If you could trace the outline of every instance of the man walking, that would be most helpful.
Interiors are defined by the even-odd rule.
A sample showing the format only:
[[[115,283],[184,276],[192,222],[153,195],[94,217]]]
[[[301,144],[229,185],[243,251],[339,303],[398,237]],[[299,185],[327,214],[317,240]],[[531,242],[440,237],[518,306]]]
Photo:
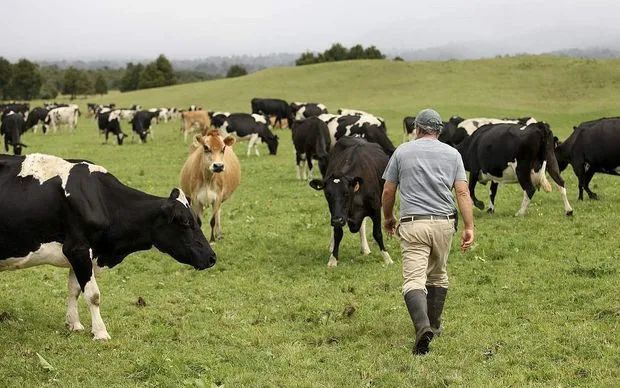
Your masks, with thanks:
[[[425,109],[418,113],[415,120],[416,140],[401,144],[392,156],[383,176],[385,180],[382,201],[385,228],[390,235],[396,232],[400,239],[403,258],[403,293],[406,305],[416,330],[416,338],[413,354],[427,354],[432,337],[441,331],[441,316],[448,289],[447,262],[453,235],[456,231],[457,215],[451,189],[455,189],[458,204],[464,223],[460,246],[462,250],[468,249],[474,241],[474,230],[472,204],[468,188],[467,180],[461,156],[455,149],[439,141],[438,137],[443,127],[440,115],[432,109]],[[400,192],[400,221],[397,229],[393,211],[397,186]]]

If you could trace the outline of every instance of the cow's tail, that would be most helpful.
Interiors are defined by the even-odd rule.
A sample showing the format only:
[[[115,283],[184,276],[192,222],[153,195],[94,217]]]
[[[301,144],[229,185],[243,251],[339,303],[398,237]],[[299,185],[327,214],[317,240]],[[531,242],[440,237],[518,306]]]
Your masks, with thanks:
[[[546,166],[547,162],[545,160],[539,173],[540,175],[540,184],[544,191],[548,193],[552,191],[552,187],[550,183],[547,179],[546,172]]]

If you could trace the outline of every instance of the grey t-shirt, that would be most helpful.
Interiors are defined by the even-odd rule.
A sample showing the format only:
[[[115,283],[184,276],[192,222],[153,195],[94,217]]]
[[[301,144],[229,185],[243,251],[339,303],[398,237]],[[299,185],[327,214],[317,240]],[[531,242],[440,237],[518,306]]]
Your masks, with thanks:
[[[402,144],[398,147],[392,156],[383,175],[383,179],[398,184],[400,193],[400,216],[417,215],[449,215],[456,212],[455,202],[451,192],[455,181],[467,181],[462,159],[457,150],[435,139],[419,139]]]

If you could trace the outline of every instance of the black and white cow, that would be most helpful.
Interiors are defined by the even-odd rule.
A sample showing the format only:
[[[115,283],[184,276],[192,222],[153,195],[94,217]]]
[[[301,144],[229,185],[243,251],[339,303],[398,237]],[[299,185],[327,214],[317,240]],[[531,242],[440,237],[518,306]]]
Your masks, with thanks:
[[[123,145],[123,139],[128,136],[122,131],[120,126],[119,111],[117,110],[112,111],[110,110],[101,110],[98,115],[98,126],[100,133],[105,135],[105,143],[107,143],[110,132],[117,137],[117,145]]]
[[[85,329],[79,320],[77,300],[82,292],[91,314],[94,339],[105,340],[110,338],[100,314],[100,293],[94,275],[102,268],[115,266],[131,253],[155,247],[180,262],[201,270],[215,265],[216,256],[201,230],[197,216],[191,209],[183,192],[174,188],[168,198],[152,196],[124,185],[102,167],[84,161],[66,160],[51,155],[31,154],[26,156],[0,156],[0,231],[0,271],[20,269],[46,264],[70,269],[69,273],[66,323],[72,332]]]
[[[221,126],[216,126],[212,121],[212,126],[226,133],[234,135],[239,140],[249,140],[247,156],[250,156],[253,147],[256,155],[259,156],[258,145],[262,142],[266,142],[270,155],[276,155],[277,151],[279,138],[271,131],[268,122],[268,118],[262,115],[257,114],[237,113],[231,113],[226,117]]]
[[[26,118],[25,130],[32,128],[34,133],[37,133],[37,128],[39,123],[44,124],[46,118],[48,114],[48,110],[42,107],[35,107],[29,114],[27,120]],[[43,125],[43,133],[46,134],[47,127]]]
[[[381,199],[384,181],[381,177],[387,165],[389,158],[384,152],[379,145],[354,137],[343,137],[336,144],[330,153],[328,166],[323,180],[315,179],[309,182],[310,186],[316,190],[323,190],[330,210],[333,235],[330,249],[331,253],[328,263],[329,268],[338,265],[339,248],[343,235],[343,229],[347,224],[351,233],[360,233],[361,248],[362,254],[369,254],[370,251],[366,237],[365,225],[366,217],[370,217],[373,224],[373,236],[380,248],[385,264],[391,264],[392,260],[384,245],[381,227]]]
[[[13,153],[16,155],[21,155],[22,148],[27,146],[21,142],[21,135],[25,130],[25,121],[22,113],[18,113],[11,111],[5,111],[2,115],[0,127],[0,135],[4,135],[4,148],[7,153],[9,150],[9,146],[13,146]]]
[[[331,117],[328,115],[320,115],[319,118],[326,120],[332,139],[332,145],[339,139],[344,136],[356,136],[365,138],[367,141],[379,144],[387,155],[391,155],[395,151],[395,147],[387,135],[387,131],[385,127],[385,123],[374,116],[370,116],[348,115]]]
[[[590,190],[589,184],[595,173],[601,173],[615,175],[620,175],[620,117],[606,118],[585,122],[574,128],[572,133],[564,142],[558,143],[555,152],[561,172],[570,164],[578,179],[579,194],[578,199],[583,201],[583,191],[586,191],[590,199],[598,199],[598,195]]]
[[[537,122],[536,118],[530,117],[525,117],[521,118],[505,118],[501,119],[493,118],[473,118],[462,120],[458,125],[458,127],[464,129],[467,133],[468,136],[470,136],[479,128],[485,125],[490,124],[519,124],[524,127]]]
[[[282,99],[262,98],[253,98],[251,101],[251,105],[252,113],[257,114],[261,114],[267,116],[274,116],[275,118],[274,126],[278,125],[282,129],[282,119],[288,119],[290,116],[291,109],[288,103]]]
[[[73,131],[76,129],[78,120],[79,112],[79,107],[73,103],[72,105],[54,108],[49,111],[43,125],[43,131],[46,133],[50,126],[56,134],[56,132],[58,127],[62,125],[67,125],[69,129]]]
[[[302,120],[309,117],[316,117],[320,115],[329,113],[325,105],[319,103],[297,102],[290,103],[289,123],[298,120]]]
[[[13,112],[17,113],[21,113],[24,118],[27,119],[28,114],[29,116],[30,104],[28,103],[19,103],[11,102],[13,103],[1,104],[0,105],[0,114],[5,113]]]
[[[318,160],[319,169],[323,177],[326,171],[331,147],[331,139],[328,127],[326,123],[317,117],[312,117],[301,121],[295,122],[292,126],[292,138],[296,153],[296,157],[297,179],[312,179],[312,172],[313,168],[312,159]]]
[[[138,134],[141,143],[146,142],[147,138],[149,134],[153,135],[150,128],[153,119],[159,116],[159,112],[157,111],[153,112],[149,111],[137,111],[131,121],[132,127],[132,132]],[[133,133],[132,136],[133,139]]]
[[[542,186],[545,191],[550,192],[551,186],[546,178],[545,171],[548,171],[550,175],[557,185],[563,200],[566,215],[572,215],[573,210],[568,202],[564,181],[560,175],[558,164],[554,152],[554,137],[549,125],[543,122],[538,122],[524,127],[520,124],[490,124],[482,126],[460,144],[456,146],[462,157],[466,171],[470,171],[469,187],[471,197],[476,207],[483,210],[485,205],[475,197],[475,188],[477,181],[485,184],[490,181],[490,203],[488,212],[493,213],[495,209],[494,205],[497,188],[499,183],[519,183],[524,192],[523,200],[520,208],[516,215],[520,216],[524,215],[536,189]]]
[[[207,113],[209,117],[211,122],[212,127],[220,129],[224,124],[231,113],[229,112],[213,112],[211,111]]]

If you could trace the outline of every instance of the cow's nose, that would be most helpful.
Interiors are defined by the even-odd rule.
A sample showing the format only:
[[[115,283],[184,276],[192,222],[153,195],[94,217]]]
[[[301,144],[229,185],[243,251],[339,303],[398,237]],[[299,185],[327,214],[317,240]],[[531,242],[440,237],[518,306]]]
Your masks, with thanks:
[[[341,227],[345,225],[345,221],[343,217],[332,217],[331,221],[331,225],[334,226],[339,226]]]
[[[216,173],[218,173],[224,171],[224,164],[222,163],[213,163],[212,166],[212,171]]]

